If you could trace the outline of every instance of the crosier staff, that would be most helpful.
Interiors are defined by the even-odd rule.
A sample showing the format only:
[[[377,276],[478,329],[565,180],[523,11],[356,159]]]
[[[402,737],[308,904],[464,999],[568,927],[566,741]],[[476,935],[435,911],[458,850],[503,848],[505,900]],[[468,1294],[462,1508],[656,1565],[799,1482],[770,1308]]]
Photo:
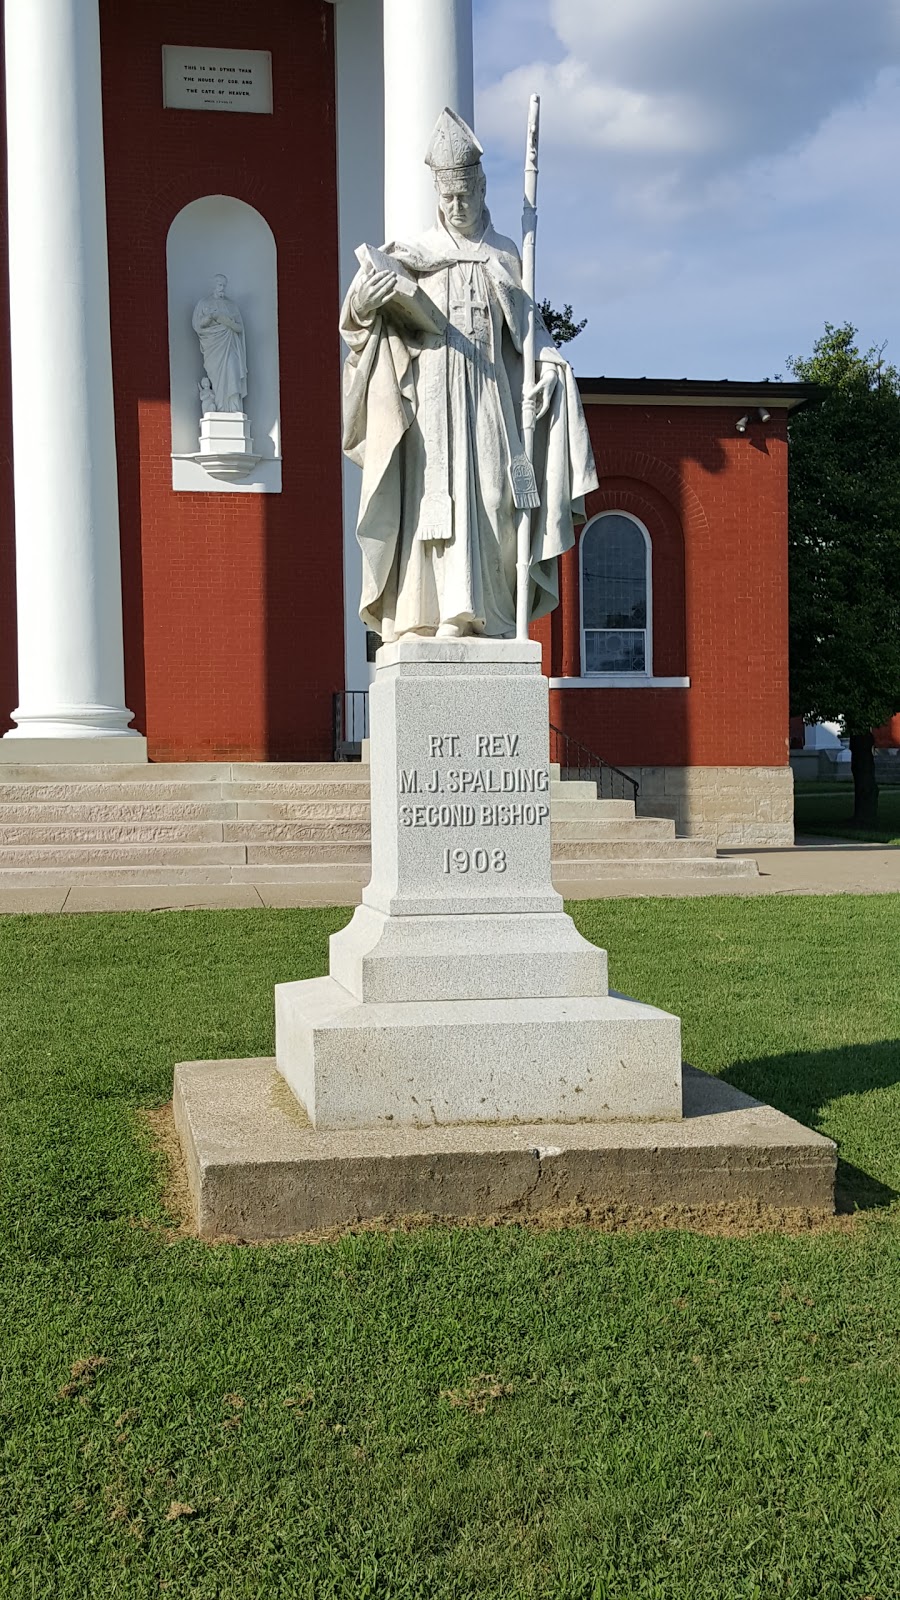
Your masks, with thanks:
[[[523,351],[522,431],[524,455],[533,476],[532,464],[537,398],[535,394],[535,241],[537,221],[536,200],[537,196],[540,96],[534,93],[530,98],[527,130],[524,185],[522,264],[527,311],[527,320]],[[520,510],[517,532],[516,638],[527,641],[529,635],[531,541],[531,510],[539,504],[535,485],[535,493],[527,497],[529,503]]]

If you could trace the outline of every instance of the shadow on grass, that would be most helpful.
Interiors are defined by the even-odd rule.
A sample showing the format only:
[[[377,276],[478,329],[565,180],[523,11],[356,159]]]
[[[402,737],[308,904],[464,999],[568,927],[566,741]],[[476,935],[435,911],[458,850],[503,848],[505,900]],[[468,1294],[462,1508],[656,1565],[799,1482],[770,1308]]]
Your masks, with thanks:
[[[852,1112],[852,1100],[861,1101],[866,1095],[900,1086],[900,1041],[887,1040],[820,1051],[795,1052],[736,1063],[720,1076],[735,1087],[807,1125],[853,1147],[854,1154],[869,1146],[876,1167],[881,1148],[894,1146],[891,1118],[872,1106]],[[869,1210],[887,1206],[900,1198],[900,1194],[873,1173],[840,1158],[837,1179],[838,1209],[843,1210]],[[832,1107],[840,1100],[848,1103],[847,1117],[835,1117]]]

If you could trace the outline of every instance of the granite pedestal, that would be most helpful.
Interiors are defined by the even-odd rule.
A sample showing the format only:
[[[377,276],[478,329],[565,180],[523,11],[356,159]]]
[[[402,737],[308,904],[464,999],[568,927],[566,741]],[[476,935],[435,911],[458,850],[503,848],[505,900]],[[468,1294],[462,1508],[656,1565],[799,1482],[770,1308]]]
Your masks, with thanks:
[[[540,646],[529,641],[405,639],[380,649],[370,697],[373,877],[349,926],[331,939],[330,976],[276,988],[276,1058],[279,1069],[317,1130],[512,1122],[664,1118],[681,1116],[679,1019],[608,991],[606,955],[580,936],[551,884],[547,682],[540,672]]]

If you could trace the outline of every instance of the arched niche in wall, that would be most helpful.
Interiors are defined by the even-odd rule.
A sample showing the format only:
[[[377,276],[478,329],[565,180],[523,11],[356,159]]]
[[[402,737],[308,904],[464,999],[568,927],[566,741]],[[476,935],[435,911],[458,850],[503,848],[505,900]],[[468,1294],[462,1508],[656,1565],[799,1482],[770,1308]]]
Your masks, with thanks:
[[[276,243],[268,223],[251,205],[228,195],[208,195],[190,202],[175,216],[167,236],[167,266],[173,489],[196,492],[281,492],[281,456]],[[196,303],[211,294],[213,280],[218,273],[227,277],[227,297],[238,305],[244,325],[247,363],[247,393],[244,403],[255,461],[245,477],[223,478],[208,471],[198,460],[201,416],[199,384],[205,374],[199,341],[191,322]]]

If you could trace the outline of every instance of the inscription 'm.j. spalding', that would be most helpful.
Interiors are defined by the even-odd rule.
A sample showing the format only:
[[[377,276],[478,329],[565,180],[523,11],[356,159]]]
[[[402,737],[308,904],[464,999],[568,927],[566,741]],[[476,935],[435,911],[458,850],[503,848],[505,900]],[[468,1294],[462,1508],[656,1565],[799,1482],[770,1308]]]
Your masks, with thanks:
[[[400,770],[400,794],[437,794],[446,793],[452,795],[480,794],[545,793],[549,791],[549,772],[548,768],[497,767],[489,768],[434,770],[427,775],[415,769]]]

